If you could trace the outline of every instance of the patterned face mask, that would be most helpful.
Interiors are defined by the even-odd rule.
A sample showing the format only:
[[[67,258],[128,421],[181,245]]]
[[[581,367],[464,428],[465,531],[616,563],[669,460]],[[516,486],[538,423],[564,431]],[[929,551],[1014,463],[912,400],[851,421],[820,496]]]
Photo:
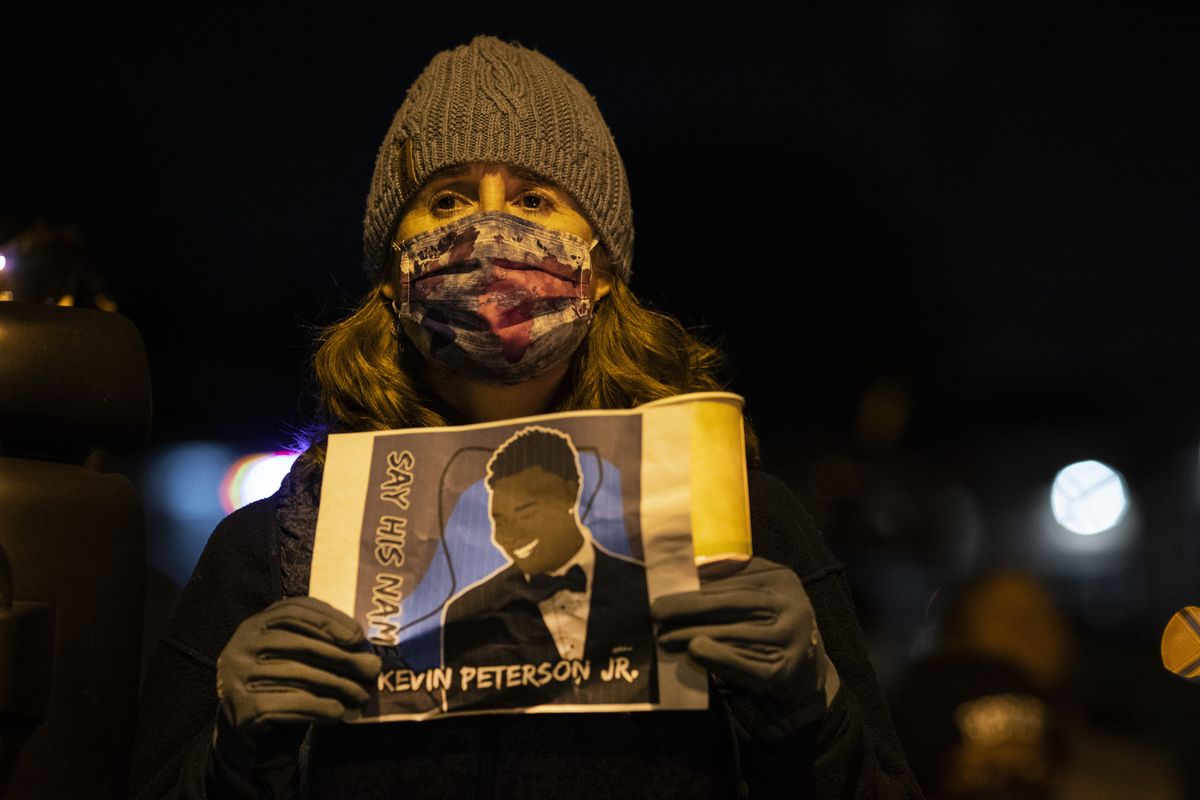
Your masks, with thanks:
[[[517,384],[539,375],[574,352],[586,333],[591,316],[590,283],[591,275],[590,252],[595,243],[506,213],[490,211],[468,216],[400,243],[400,298],[393,304],[405,334],[428,360],[487,383]]]

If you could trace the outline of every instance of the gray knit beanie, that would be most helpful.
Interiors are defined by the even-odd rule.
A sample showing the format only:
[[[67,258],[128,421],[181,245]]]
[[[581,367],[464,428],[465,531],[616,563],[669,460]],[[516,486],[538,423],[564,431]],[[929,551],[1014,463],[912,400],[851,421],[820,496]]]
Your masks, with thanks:
[[[395,116],[378,153],[364,221],[365,268],[374,283],[386,274],[391,242],[402,211],[430,175],[446,167],[473,161],[499,162],[529,169],[561,187],[578,203],[609,253],[611,270],[627,282],[630,276],[633,232],[630,197],[625,170],[614,141],[592,97],[579,82],[543,54],[487,36],[478,36],[469,44],[438,53],[413,84]]]

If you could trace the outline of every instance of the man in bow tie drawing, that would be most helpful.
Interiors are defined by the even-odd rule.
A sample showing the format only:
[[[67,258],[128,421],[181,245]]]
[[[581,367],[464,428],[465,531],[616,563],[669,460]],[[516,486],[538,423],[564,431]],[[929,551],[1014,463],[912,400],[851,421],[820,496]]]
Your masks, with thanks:
[[[657,701],[654,639],[649,615],[645,568],[640,562],[608,552],[596,544],[578,514],[582,477],[577,451],[565,432],[531,425],[516,433],[495,451],[488,463],[486,481],[493,542],[511,563],[451,599],[444,611],[442,634],[443,666],[456,667],[455,690],[448,700],[451,711],[483,707],[519,707],[544,704],[644,703]],[[575,680],[583,674],[576,663],[570,679],[547,678],[547,667],[533,673],[526,669],[478,682],[461,691],[463,667],[549,664],[549,675],[562,677],[566,670],[559,662],[581,662],[588,664],[587,679]]]

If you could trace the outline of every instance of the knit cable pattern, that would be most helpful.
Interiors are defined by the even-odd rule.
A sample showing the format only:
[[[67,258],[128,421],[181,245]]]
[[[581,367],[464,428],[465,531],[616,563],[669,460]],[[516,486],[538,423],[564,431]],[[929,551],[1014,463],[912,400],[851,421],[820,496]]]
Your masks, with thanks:
[[[583,210],[609,254],[613,271],[627,282],[631,273],[633,229],[629,189],[624,166],[611,134],[592,97],[582,84],[543,54],[487,36],[479,36],[470,43],[436,55],[409,90],[379,149],[364,217],[364,257],[367,274],[377,283],[386,273],[391,241],[405,205],[432,174],[448,166],[475,161],[497,162],[526,168],[565,189]]]

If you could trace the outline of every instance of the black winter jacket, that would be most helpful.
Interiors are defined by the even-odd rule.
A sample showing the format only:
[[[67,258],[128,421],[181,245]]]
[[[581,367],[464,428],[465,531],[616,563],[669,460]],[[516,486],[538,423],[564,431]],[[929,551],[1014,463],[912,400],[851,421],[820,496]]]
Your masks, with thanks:
[[[843,569],[825,547],[808,514],[781,481],[754,470],[749,480],[754,553],[791,567],[799,574],[812,602],[827,651],[841,678],[841,689],[824,720],[781,741],[770,741],[758,731],[750,700],[716,688],[708,711],[618,714],[508,715],[439,719],[426,722],[315,726],[303,759],[302,791],[309,798],[386,798],[392,800],[479,798],[598,798],[689,798],[777,797],[798,798],[912,798],[921,796],[900,748],[858,626]],[[233,512],[214,532],[155,651],[142,689],[140,721],[132,768],[132,794],[139,798],[202,798],[216,714],[215,669],[217,657],[240,622],[285,595],[274,497]]]

